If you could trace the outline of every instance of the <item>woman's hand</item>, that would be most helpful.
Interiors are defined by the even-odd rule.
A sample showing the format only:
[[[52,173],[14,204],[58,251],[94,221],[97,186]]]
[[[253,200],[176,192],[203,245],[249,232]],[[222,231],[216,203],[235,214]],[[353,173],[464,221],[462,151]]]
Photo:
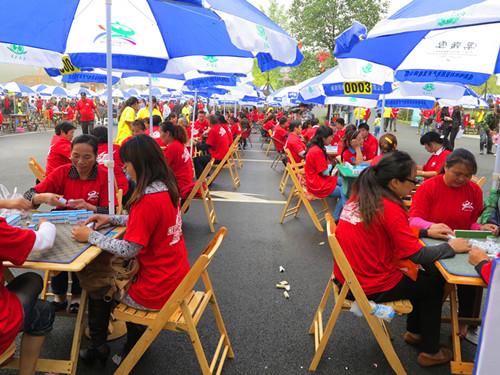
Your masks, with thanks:
[[[474,266],[485,260],[489,260],[489,256],[483,251],[480,249],[476,247],[472,247],[472,248],[469,253],[469,263]]]
[[[88,219],[86,220],[84,224],[86,225],[90,223],[95,223],[95,229],[99,229],[111,223],[111,219],[109,215],[97,214],[98,215],[93,215]]]
[[[486,231],[490,231],[494,236],[498,236],[499,232],[499,228],[497,225],[493,224],[484,224],[480,226],[480,229]]]
[[[89,205],[88,204],[85,200],[81,199],[71,199],[67,201],[67,206],[74,209],[82,209],[87,210],[89,209]]]
[[[471,250],[471,246],[468,239],[462,238],[456,238],[448,241],[448,244],[451,246],[455,253],[465,253],[470,251]]]
[[[92,232],[92,229],[84,225],[78,225],[73,227],[71,232],[72,236],[73,239],[79,242],[85,243],[88,242],[89,237]]]
[[[24,198],[17,198],[15,199],[11,199],[1,200],[0,203],[0,208],[12,209],[25,210],[30,210],[32,207],[32,203]]]
[[[54,206],[60,206],[62,205],[59,199],[63,197],[60,195],[52,193],[41,193],[35,195],[34,200],[36,204],[40,204],[43,203]]]
[[[453,232],[450,227],[449,228],[446,224],[440,223],[436,223],[431,225],[428,229],[428,236],[432,238],[448,240],[449,236],[453,234]]]

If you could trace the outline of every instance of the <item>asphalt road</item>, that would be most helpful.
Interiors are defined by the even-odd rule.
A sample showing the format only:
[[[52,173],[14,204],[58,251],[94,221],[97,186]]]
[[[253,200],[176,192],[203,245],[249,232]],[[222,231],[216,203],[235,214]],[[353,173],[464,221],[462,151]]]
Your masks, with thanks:
[[[215,202],[219,223],[229,228],[229,233],[210,266],[209,271],[236,356],[234,360],[226,360],[223,374],[305,374],[313,355],[314,341],[307,331],[332,269],[332,260],[324,235],[315,230],[308,216],[302,212],[297,219],[290,219],[281,226],[278,222],[285,198],[277,190],[282,170],[281,165],[276,172],[270,168],[270,162],[255,142],[253,147],[244,153],[244,165],[241,171],[241,186],[237,192],[244,193],[230,196],[225,192],[234,192],[227,171],[223,172],[212,188],[219,198]],[[340,318],[316,374],[344,373],[349,374],[391,374],[390,368],[364,320],[345,312]],[[27,158],[32,155],[41,162],[45,160],[51,132],[0,137],[1,183],[11,191],[15,188],[21,192],[32,186],[33,177],[27,166]],[[139,374],[198,374],[199,368],[188,336],[164,331],[149,349],[133,372]],[[195,203],[185,217],[183,227],[191,263],[195,260],[211,237],[201,205]],[[401,336],[405,328],[405,318],[396,318],[390,325],[396,350],[409,374],[449,374],[449,365],[424,370],[416,364],[417,351],[403,342]],[[70,318],[58,317],[53,332],[48,336],[43,351],[43,357],[62,358],[68,355],[71,341],[72,323]],[[397,133],[401,150],[408,151],[420,164],[429,156],[418,142],[415,130],[401,125]],[[217,344],[212,313],[208,310],[206,316],[200,321],[199,332],[209,359]],[[112,374],[114,368],[109,360],[104,369],[78,364],[78,374]],[[494,156],[478,156],[479,175],[491,175]],[[479,140],[464,138],[457,141],[457,147],[465,147],[478,154]],[[285,279],[291,284],[290,299],[285,299],[281,291],[275,288],[275,283]],[[475,347],[464,341],[464,356],[467,361],[473,359]],[[450,347],[450,325],[443,325],[441,341]],[[123,340],[111,343],[113,353],[119,352]],[[0,374],[13,374],[12,370],[0,370]],[[283,273],[278,272],[280,265],[287,270]]]

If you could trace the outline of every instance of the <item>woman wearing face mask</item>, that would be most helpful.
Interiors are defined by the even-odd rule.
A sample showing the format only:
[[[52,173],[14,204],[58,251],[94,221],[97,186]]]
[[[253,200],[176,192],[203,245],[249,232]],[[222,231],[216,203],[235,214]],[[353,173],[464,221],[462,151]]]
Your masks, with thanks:
[[[456,253],[469,251],[470,247],[466,239],[455,239],[437,246],[424,246],[414,234],[408,223],[408,215],[401,198],[410,193],[415,186],[416,165],[407,153],[395,151],[380,160],[378,164],[365,169],[354,183],[350,200],[345,204],[335,234],[360,284],[369,299],[377,303],[409,298],[414,308],[407,318],[407,331],[403,336],[405,342],[418,347],[420,352],[416,361],[423,367],[438,365],[449,362],[453,356],[449,349],[441,347],[439,341],[444,280],[432,263],[438,259],[452,257]],[[408,259],[414,263],[426,265],[418,273],[416,279],[411,278],[402,272],[398,262]],[[344,284],[344,278],[338,267],[334,265],[334,273],[337,284]]]

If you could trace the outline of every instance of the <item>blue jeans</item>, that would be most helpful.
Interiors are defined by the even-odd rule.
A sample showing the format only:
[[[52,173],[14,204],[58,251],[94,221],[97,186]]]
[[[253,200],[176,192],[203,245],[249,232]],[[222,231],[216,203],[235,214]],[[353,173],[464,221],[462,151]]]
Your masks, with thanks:
[[[343,182],[341,177],[339,177],[337,181],[337,186],[329,196],[330,197],[334,198],[338,198],[333,215],[335,221],[338,221],[343,208],[348,198],[344,195],[342,187],[343,183]]]

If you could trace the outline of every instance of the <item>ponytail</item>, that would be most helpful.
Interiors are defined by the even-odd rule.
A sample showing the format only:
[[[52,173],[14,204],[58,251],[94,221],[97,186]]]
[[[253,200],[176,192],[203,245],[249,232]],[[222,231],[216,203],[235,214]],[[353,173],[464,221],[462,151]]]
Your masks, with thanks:
[[[168,122],[163,122],[161,125],[161,130],[165,133],[169,132],[175,140],[177,140],[183,144],[187,144],[187,134],[185,128],[181,126],[175,125],[173,123],[166,121]]]
[[[326,148],[324,142],[324,138],[326,138],[333,135],[333,131],[330,127],[324,126],[323,125],[318,127],[315,134],[308,145],[307,150],[307,151],[315,145],[319,147],[323,152],[326,158],[328,157],[327,155]]]

